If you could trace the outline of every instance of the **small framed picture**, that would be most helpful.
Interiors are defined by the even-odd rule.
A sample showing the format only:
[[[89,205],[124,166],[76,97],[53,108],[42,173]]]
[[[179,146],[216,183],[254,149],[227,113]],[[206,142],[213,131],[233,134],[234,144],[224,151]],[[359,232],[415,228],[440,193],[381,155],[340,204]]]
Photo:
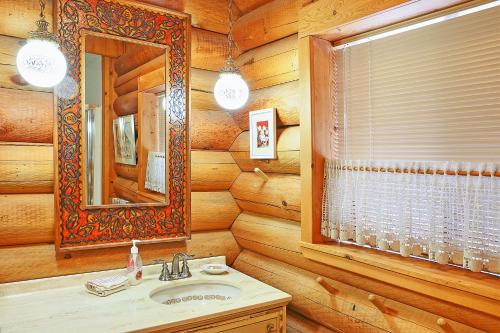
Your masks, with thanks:
[[[114,149],[115,161],[118,163],[132,165],[136,165],[136,149],[135,136],[134,119],[134,115],[130,115],[117,118],[113,122]]]
[[[250,159],[276,159],[276,113],[274,108],[270,108],[249,112],[250,146]]]

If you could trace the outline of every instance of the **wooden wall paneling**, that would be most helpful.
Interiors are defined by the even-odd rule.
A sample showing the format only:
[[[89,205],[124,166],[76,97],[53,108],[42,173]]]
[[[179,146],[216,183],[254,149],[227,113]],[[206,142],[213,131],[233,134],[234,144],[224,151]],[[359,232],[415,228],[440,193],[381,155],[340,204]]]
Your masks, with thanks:
[[[137,150],[138,161],[137,165],[138,171],[138,187],[139,191],[150,192],[145,187],[147,169],[148,153],[152,151],[159,151],[159,134],[158,98],[155,93],[140,92],[138,98],[139,102],[138,117],[138,137],[136,150]]]
[[[100,36],[90,35],[90,34],[85,36],[85,52],[88,53],[98,54],[103,56],[115,58],[120,57],[124,53],[125,49],[125,42],[119,40],[108,38],[104,38]]]
[[[228,150],[235,139],[241,132],[241,130],[230,115],[226,112],[222,111],[198,111],[191,114],[191,149],[198,149],[223,150]]]
[[[185,7],[185,2],[190,0],[139,0],[136,2],[140,2],[157,6],[178,11],[183,12]]]
[[[311,37],[304,37],[299,40],[301,75],[300,84],[301,106],[300,120],[301,126],[301,139],[302,215],[301,219],[303,223],[302,234],[302,240],[311,243],[323,241],[320,230],[322,201],[324,160],[334,158],[334,149],[331,137],[335,130],[332,106],[336,104],[332,86],[333,78],[334,62],[331,43],[322,39]]]
[[[233,117],[240,128],[244,130],[249,130],[249,125],[248,112],[268,108],[276,108],[277,112],[277,126],[284,126],[297,125],[300,123],[299,114],[299,106],[301,98],[299,95],[299,80],[290,82],[257,90],[251,92],[248,103],[241,109],[232,113]]]
[[[23,39],[28,37],[28,32],[36,29],[35,21],[39,18],[40,8],[39,1],[33,0],[2,0],[0,3],[0,34],[17,37]],[[53,12],[52,1],[46,1],[45,18],[50,24],[49,30],[53,28]]]
[[[218,72],[194,68],[191,68],[191,89],[200,91],[209,92],[213,92],[214,86],[219,74]]]
[[[125,268],[130,250],[130,246],[74,252],[64,255],[56,255],[53,243],[27,246],[13,246],[0,248],[0,259],[2,263],[2,270],[0,276],[0,283],[33,279],[38,278],[120,268]],[[230,231],[212,231],[208,232],[194,232],[191,239],[184,242],[176,242],[139,245],[142,258],[145,264],[150,264],[156,259],[171,260],[175,253],[184,252],[196,258],[226,255],[227,264],[231,265],[240,251],[239,247]]]
[[[191,67],[205,70],[218,71],[224,66],[229,52],[227,41],[227,35],[196,28],[191,28]],[[238,55],[236,54],[232,56]]]
[[[241,171],[229,152],[213,151],[192,151],[191,160],[191,191],[212,191],[229,190],[231,185],[241,172]],[[117,175],[126,179],[137,181],[138,177],[138,170],[135,166],[120,164],[116,163],[114,167]]]
[[[53,117],[53,93],[0,88],[0,141],[43,143],[52,143],[53,139],[53,128],[54,124]]]
[[[113,103],[113,107],[115,112],[118,116],[124,116],[138,113],[138,91],[133,91],[123,95],[119,96],[115,99]]]
[[[299,12],[299,37],[304,37],[310,35],[315,35],[330,40],[336,40],[379,28],[453,6],[470,1],[471,0],[415,1],[398,0],[376,1],[364,0],[346,1],[316,0],[304,5]]]
[[[130,180],[136,181],[137,183],[138,177],[138,170],[137,166],[133,165],[129,165],[117,163],[115,163],[114,166],[115,173],[120,177]]]
[[[191,227],[192,231],[210,230],[228,229],[241,211],[229,191],[222,191],[220,192],[191,192]],[[120,197],[133,202],[150,202],[154,199],[159,202],[164,198],[164,195],[158,194],[150,194],[138,191],[138,183],[118,177],[114,182],[114,187],[116,192]]]
[[[54,242],[54,201],[53,194],[1,194],[0,199],[0,246],[7,246],[48,242]],[[4,275],[4,267],[0,275]]]
[[[53,144],[6,143],[0,141],[0,193],[4,194],[27,193],[54,193],[54,187]]]
[[[499,319],[471,309],[450,304],[425,295],[389,285],[381,281],[375,280],[324,264],[306,259],[299,251],[300,227],[291,223],[285,223],[281,220],[244,212],[235,220],[232,226],[232,232],[241,247],[263,255],[314,273],[386,298],[395,300],[408,305],[436,315],[445,317],[461,323],[487,331],[493,331],[500,323]],[[415,322],[420,323],[423,319],[407,311],[403,311],[398,307],[399,315]],[[437,317],[425,321],[428,328],[433,326]],[[338,286],[333,283],[334,287]]]
[[[115,87],[118,87],[124,84],[133,79],[138,79],[138,77],[151,72],[157,69],[165,66],[166,59],[165,55],[161,55],[157,57],[117,77],[114,84]]]
[[[292,81],[298,80],[299,76],[298,69],[298,42],[297,35],[295,34],[285,38],[259,47],[248,51],[240,55],[236,60],[236,62],[243,76],[248,83],[251,90],[259,89]]]
[[[316,282],[317,274],[296,267],[249,251],[245,249],[235,261],[234,267],[250,275],[291,294],[293,299],[289,307],[303,315],[317,322],[330,328],[350,332],[435,332],[441,330],[436,322],[439,317],[398,302],[378,296],[386,307],[393,310],[390,315],[382,312],[368,301],[369,292],[323,277],[327,282],[336,288],[338,292],[332,295]],[[451,330],[458,332],[481,332],[478,330],[449,320]]]
[[[228,28],[228,19],[227,0],[222,1],[220,0],[140,0],[143,2],[177,10],[186,13],[191,14],[191,22],[192,26],[211,31],[227,34]],[[233,9],[233,20],[236,20],[240,15],[239,9],[235,6]]]
[[[321,333],[337,333],[337,330],[334,331],[315,322],[310,320],[296,312],[291,310],[287,310],[287,322],[286,333],[306,333],[310,332]]]
[[[222,109],[218,105],[212,92],[208,92],[196,90],[191,89],[191,108],[193,113],[199,111],[218,111]]]
[[[272,0],[235,0],[234,2],[237,6],[241,12],[243,14],[244,14],[248,13],[265,4],[271,1]]]
[[[214,31],[223,34],[227,34],[228,24],[227,1],[212,0],[141,0],[139,2],[150,4],[191,14],[192,25],[210,31]],[[28,32],[36,29],[34,22],[38,19],[40,8],[37,0],[3,0],[0,4],[0,34],[24,38],[28,38]],[[52,5],[53,1],[49,0],[46,7],[45,13],[47,21],[53,26],[53,12]],[[233,13],[233,19],[236,20],[240,15],[239,9],[235,6]]]
[[[21,89],[21,90],[42,91],[49,92],[52,90],[50,89],[32,86],[27,83],[17,72],[16,59],[17,54],[24,40],[16,37],[13,37],[0,34],[0,88]],[[0,11],[0,18],[2,17],[4,12]],[[0,19],[0,25],[4,24]],[[3,2],[0,7],[3,6]]]
[[[239,48],[244,51],[260,46],[297,33],[299,25],[298,18],[298,14],[301,4],[301,0],[273,0],[240,17],[235,23],[233,27],[233,33],[234,39]]]
[[[278,173],[283,173],[300,174],[300,126],[292,126],[277,130],[277,159],[264,160],[258,159],[250,159],[249,144],[249,132],[247,131],[241,133],[236,139],[230,148],[231,154],[242,171],[252,172],[257,167],[265,172]]]
[[[113,179],[112,183],[115,194],[119,197],[132,202],[137,203],[147,203],[156,202],[160,203],[165,202],[165,195],[160,193],[156,193],[151,191],[145,191],[140,188],[138,182],[120,177],[117,177]]]
[[[224,34],[228,34],[228,20],[229,16],[228,11],[228,0],[185,0],[184,12],[191,14],[191,25],[194,27],[216,32]],[[240,12],[238,6],[233,6],[232,15],[233,21],[236,21],[240,15]]]
[[[116,78],[116,74],[114,70],[114,59],[107,57],[103,57],[103,71],[111,74],[109,75],[104,75],[102,83],[103,95],[103,110],[107,111],[103,113],[103,131],[102,135],[103,141],[103,155],[108,157],[103,158],[102,171],[102,198],[103,204],[110,204],[110,198],[114,191],[112,182],[116,177],[114,154],[113,120],[117,117],[113,107],[113,102],[117,97],[116,93],[114,89]]]
[[[147,63],[154,59],[159,57],[165,54],[165,49],[160,47],[146,46],[142,44],[126,43],[123,54],[115,61],[114,68],[118,76],[121,76],[137,68],[142,65]]]
[[[240,206],[244,209],[259,213],[267,214],[288,219],[295,218],[300,209],[300,177],[295,175],[277,174],[268,174],[269,179],[267,182],[254,173],[247,172],[243,172],[235,181],[231,187],[230,191]],[[250,205],[245,205],[246,201]]]
[[[232,184],[242,171],[240,169],[229,152],[209,151],[198,151],[196,150],[191,152],[191,191],[210,191],[229,190]]]
[[[191,205],[192,209],[191,213],[192,231],[229,229],[232,224],[241,211],[232,196],[228,191],[222,191],[220,192],[191,192]]]
[[[253,213],[248,211],[244,211],[237,217],[232,226],[231,230],[238,241],[241,239],[255,241],[285,249],[289,251],[300,253],[300,223],[294,221]],[[273,245],[273,244],[278,241],[280,242]]]
[[[205,70],[201,69],[193,68],[191,70],[191,89],[195,91],[199,91],[204,92],[211,93],[213,92],[213,88],[218,77],[219,72]],[[116,93],[120,96],[135,90],[138,90],[138,77],[135,77],[115,88]],[[161,67],[149,73],[151,74],[156,72],[160,73],[163,67]]]

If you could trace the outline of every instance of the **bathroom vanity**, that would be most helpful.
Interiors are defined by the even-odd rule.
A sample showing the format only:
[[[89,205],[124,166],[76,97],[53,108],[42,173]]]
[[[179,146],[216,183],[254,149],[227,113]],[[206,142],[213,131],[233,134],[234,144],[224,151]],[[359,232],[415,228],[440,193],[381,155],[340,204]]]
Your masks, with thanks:
[[[186,279],[173,281],[159,281],[161,265],[144,266],[144,278],[141,284],[105,297],[98,297],[87,292],[83,284],[89,280],[110,275],[125,274],[125,270],[115,270],[27,281],[11,283],[0,285],[0,329],[2,333],[35,331],[40,332],[59,332],[66,331],[70,325],[72,332],[181,332],[282,333],[286,331],[286,304],[291,301],[291,296],[233,269],[222,275],[210,275],[202,271],[200,267],[204,264],[225,263],[224,256],[189,261],[192,277]]]

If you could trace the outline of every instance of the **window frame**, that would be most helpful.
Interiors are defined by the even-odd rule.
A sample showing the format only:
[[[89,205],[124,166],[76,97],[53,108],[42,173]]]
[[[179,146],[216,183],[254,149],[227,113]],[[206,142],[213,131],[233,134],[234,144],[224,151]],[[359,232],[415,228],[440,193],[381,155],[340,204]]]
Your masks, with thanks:
[[[329,21],[330,26],[319,25],[317,32],[308,26],[306,31],[299,33],[299,55],[301,106],[300,122],[301,126],[301,245],[302,253],[305,258],[323,263],[405,289],[500,318],[496,310],[500,301],[499,278],[491,275],[475,273],[451,266],[445,266],[413,258],[405,258],[395,254],[357,246],[332,242],[321,235],[321,223],[323,184],[323,172],[325,160],[334,158],[331,147],[329,132],[336,129],[331,115],[334,96],[332,87],[335,83],[332,69],[332,45],[354,40],[349,36],[357,34],[356,39],[431,18],[491,1],[476,0],[478,1],[444,1],[440,3],[419,1],[397,6],[375,13],[365,13],[361,18],[354,18],[349,22]]]

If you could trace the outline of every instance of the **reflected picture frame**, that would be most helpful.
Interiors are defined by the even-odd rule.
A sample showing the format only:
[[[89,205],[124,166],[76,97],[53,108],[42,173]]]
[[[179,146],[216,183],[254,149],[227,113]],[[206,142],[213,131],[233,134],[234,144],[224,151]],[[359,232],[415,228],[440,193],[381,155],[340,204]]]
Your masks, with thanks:
[[[136,136],[134,124],[134,115],[129,115],[127,116],[119,117],[113,120],[113,133],[114,151],[115,161],[118,163],[130,165],[137,165],[136,140]]]
[[[249,112],[249,128],[250,150],[250,159],[276,159],[277,155],[276,148],[276,112],[275,108],[268,108]]]

